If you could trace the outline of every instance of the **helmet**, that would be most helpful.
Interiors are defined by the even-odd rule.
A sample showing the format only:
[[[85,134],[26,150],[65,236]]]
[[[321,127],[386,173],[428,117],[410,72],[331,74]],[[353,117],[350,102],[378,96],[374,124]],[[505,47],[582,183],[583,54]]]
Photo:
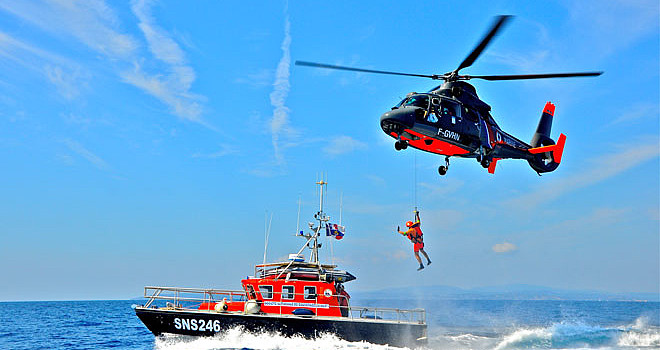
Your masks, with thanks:
[[[413,226],[413,222],[411,221],[407,221],[406,224],[407,227],[411,227]]]

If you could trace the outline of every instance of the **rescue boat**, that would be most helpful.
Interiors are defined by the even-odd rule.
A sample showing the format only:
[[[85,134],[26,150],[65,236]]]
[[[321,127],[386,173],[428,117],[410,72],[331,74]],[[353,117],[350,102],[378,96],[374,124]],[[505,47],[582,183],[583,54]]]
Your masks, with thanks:
[[[329,332],[346,341],[365,341],[370,343],[397,346],[415,346],[427,344],[426,314],[424,309],[409,309],[350,306],[350,297],[344,289],[344,283],[357,279],[354,275],[331,264],[322,264],[319,260],[319,238],[323,232],[330,232],[329,219],[323,211],[323,192],[326,182],[320,180],[320,209],[314,216],[316,223],[309,223],[309,233],[300,231],[296,234],[307,241],[296,254],[290,254],[288,261],[259,264],[255,265],[254,274],[242,280],[240,290],[207,289],[147,286],[144,290],[145,304],[134,307],[135,313],[148,329],[156,336],[166,333],[196,336],[212,336],[240,326],[246,332],[276,332],[286,336],[300,335],[310,339]],[[307,247],[311,252],[310,260],[306,261],[301,253]]]

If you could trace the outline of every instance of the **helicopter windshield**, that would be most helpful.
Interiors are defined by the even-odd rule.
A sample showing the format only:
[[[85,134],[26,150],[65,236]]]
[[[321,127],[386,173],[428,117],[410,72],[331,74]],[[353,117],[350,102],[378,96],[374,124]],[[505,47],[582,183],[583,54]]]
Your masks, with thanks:
[[[429,97],[428,95],[424,95],[418,94],[419,95],[414,95],[407,98],[403,104],[403,106],[413,106],[420,107],[426,109],[428,109],[429,103]]]

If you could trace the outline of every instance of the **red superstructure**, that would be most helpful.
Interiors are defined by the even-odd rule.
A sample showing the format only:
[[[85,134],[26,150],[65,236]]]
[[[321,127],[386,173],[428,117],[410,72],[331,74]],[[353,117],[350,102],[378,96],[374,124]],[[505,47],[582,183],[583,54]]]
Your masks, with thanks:
[[[243,311],[251,300],[255,302],[260,312],[268,314],[290,314],[343,317],[348,315],[348,303],[350,296],[344,291],[342,283],[355,279],[353,275],[345,271],[336,270],[336,265],[320,265],[293,260],[288,262],[255,265],[255,276],[251,276],[241,281],[247,300],[224,300],[220,302],[208,302],[200,304],[199,309],[204,310]]]

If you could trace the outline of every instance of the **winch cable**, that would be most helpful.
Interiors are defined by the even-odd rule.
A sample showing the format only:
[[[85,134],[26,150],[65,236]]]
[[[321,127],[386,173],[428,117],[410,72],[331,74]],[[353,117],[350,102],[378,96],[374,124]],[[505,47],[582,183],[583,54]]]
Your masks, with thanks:
[[[414,192],[413,201],[413,206],[416,212],[417,210],[417,203],[418,205],[417,198],[417,152],[413,152],[414,156],[413,177],[413,194]]]

